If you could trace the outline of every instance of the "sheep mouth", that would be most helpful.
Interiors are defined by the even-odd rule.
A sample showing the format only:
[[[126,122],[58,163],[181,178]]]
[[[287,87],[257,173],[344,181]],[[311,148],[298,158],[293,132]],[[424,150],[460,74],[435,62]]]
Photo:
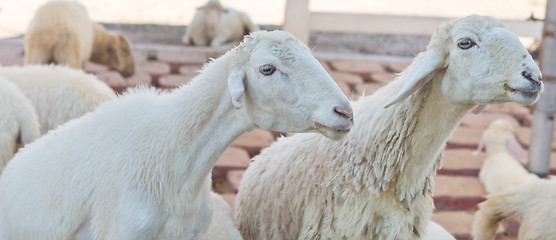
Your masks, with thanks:
[[[504,87],[505,90],[511,92],[509,93],[520,95],[526,98],[535,98],[539,95],[540,91],[534,91],[536,90],[530,91],[529,91],[522,89],[511,88],[509,85],[505,84]]]
[[[315,126],[319,129],[324,129],[332,132],[339,133],[345,133],[349,132],[351,128],[345,128],[333,127],[327,126],[323,124],[316,122],[314,122]]]

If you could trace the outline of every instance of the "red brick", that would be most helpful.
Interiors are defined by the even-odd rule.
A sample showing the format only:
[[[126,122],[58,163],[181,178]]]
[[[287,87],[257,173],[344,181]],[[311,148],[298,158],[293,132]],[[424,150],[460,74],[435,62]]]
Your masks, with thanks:
[[[363,79],[358,75],[334,71],[330,73],[330,76],[337,82],[342,81],[346,83],[350,88],[354,88],[356,85],[363,84]]]
[[[136,66],[137,70],[137,72],[143,72],[149,74],[153,83],[158,84],[159,77],[170,74],[170,68],[168,64],[160,62],[152,61],[148,61],[146,62],[140,63]]]
[[[139,63],[145,62],[148,61],[148,55],[147,51],[136,50],[132,50],[132,56],[136,65]]]
[[[250,162],[250,157],[247,151],[243,149],[236,147],[228,147],[219,159],[215,165],[212,171],[213,177],[222,177],[226,176],[229,171],[233,170],[242,169],[246,169]]]
[[[348,97],[353,95],[353,92],[351,87],[345,82],[340,79],[334,79],[336,83],[339,86],[340,90],[344,93],[344,95],[348,96]]]
[[[188,83],[190,82],[192,78],[188,76],[172,74],[172,75],[161,76],[158,83],[160,88],[175,88]]]
[[[269,131],[259,128],[243,134],[230,145],[232,146],[239,147],[244,149],[248,151],[251,157],[259,153],[261,149],[270,146],[275,140],[274,135]]]
[[[530,119],[529,119],[532,114],[528,107],[522,105],[518,103],[512,102],[507,102],[507,103],[491,105],[487,106],[485,110],[483,111],[486,113],[504,113],[512,115],[515,118],[523,125],[526,126],[530,126]]]
[[[411,62],[409,61],[405,61],[407,62],[397,62],[387,63],[385,66],[386,70],[391,73],[400,73],[408,67]]]
[[[246,170],[232,170],[227,173],[227,179],[228,183],[231,187],[232,191],[233,190],[236,194],[239,188],[241,179],[245,171]]]
[[[329,62],[327,61],[318,59],[319,62],[328,73],[329,71],[329,73],[333,71],[330,66]]]
[[[5,43],[0,45],[0,65],[3,66],[9,66],[16,65],[20,66],[23,65],[24,61],[24,53],[23,46],[20,44]]]
[[[226,201],[231,208],[233,213],[235,210],[235,200],[237,196],[237,194],[235,193],[223,193],[219,195]]]
[[[125,81],[121,74],[115,71],[109,71],[105,72],[102,72],[96,75],[98,79],[104,82],[109,86],[115,90],[116,92],[120,92],[124,90],[127,86]]]
[[[163,51],[158,53],[158,61],[168,63],[170,67],[171,73],[179,73],[179,70],[182,65],[192,64],[197,65],[201,65],[209,60],[204,53],[200,52],[188,52],[186,55],[182,52],[177,52]]]
[[[363,94],[367,96],[368,95],[374,94],[378,89],[386,85],[385,83],[369,82],[371,83],[366,83],[358,85],[355,88],[355,96],[362,96]]]
[[[89,73],[95,74],[99,74],[100,73],[109,71],[109,67],[99,64],[91,62],[87,62],[86,64],[85,71]]]
[[[436,209],[443,210],[467,210],[476,209],[478,203],[484,201],[484,196],[486,193],[484,187],[477,177],[461,176],[453,176],[437,175],[435,178],[435,183],[433,195],[434,197]]]
[[[472,156],[475,150],[469,149],[459,149],[448,149],[444,151],[443,156],[442,168],[436,172],[437,174],[454,175],[477,176],[480,169],[483,163],[486,158],[486,154],[484,152],[480,152],[477,156]]]
[[[447,142],[447,149],[456,148],[468,148],[475,149],[477,148],[483,133],[483,129],[477,128],[458,127],[450,137]]]
[[[435,211],[431,219],[433,221],[437,223],[447,230],[451,234],[455,237],[468,237],[471,235],[472,225],[474,217],[474,211]]]
[[[369,78],[371,82],[385,83],[386,84],[394,80],[397,76],[396,74],[392,73],[372,73]]]
[[[472,229],[472,223],[473,225],[475,211],[435,211],[431,219],[433,221],[439,224],[443,227],[457,239],[466,240],[471,239]],[[504,226],[510,226],[505,221],[497,230],[495,239],[500,240],[517,240],[516,236],[508,236],[504,231]],[[510,224],[514,224],[513,222]]]
[[[352,60],[337,60],[331,61],[331,68],[336,71],[355,74],[359,75],[364,78],[368,78],[371,73],[381,73],[386,71],[383,66],[379,63],[373,61],[369,61],[358,59],[354,59]]]
[[[204,67],[201,65],[183,65],[185,66],[181,66],[179,70],[179,74],[190,78],[192,79],[198,75],[199,75],[199,71]]]
[[[494,113],[485,112],[478,114],[469,113],[462,119],[461,126],[464,127],[468,127],[485,129],[494,121],[498,119],[505,119],[513,123],[514,127],[518,127],[520,124],[515,118],[508,114],[504,113]]]
[[[141,85],[143,86],[147,86],[151,85],[151,76],[145,73],[140,72],[136,72],[135,74],[126,79],[125,79],[127,83],[128,86],[133,87]]]

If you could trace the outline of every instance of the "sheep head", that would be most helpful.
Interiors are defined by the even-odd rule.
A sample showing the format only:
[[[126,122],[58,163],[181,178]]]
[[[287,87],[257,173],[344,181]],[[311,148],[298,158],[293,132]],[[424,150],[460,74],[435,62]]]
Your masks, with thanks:
[[[512,156],[518,160],[523,164],[526,164],[527,162],[525,151],[521,145],[517,140],[515,136],[515,128],[518,127],[507,119],[497,119],[490,124],[488,128],[484,131],[480,142],[477,151],[478,153],[482,148],[486,147],[487,151],[493,152],[508,151]]]
[[[231,73],[228,78],[228,86],[233,105],[238,109],[245,111],[249,118],[257,125],[263,128],[286,132],[319,132],[332,139],[340,139],[349,131],[353,124],[353,114],[349,101],[336,84],[320,64],[312,55],[309,49],[290,34],[280,31],[267,32],[261,31],[247,36],[239,46],[232,50],[234,58],[229,60]]]
[[[387,107],[409,96],[427,82],[435,77],[437,73],[443,73],[442,86],[443,94],[447,100],[454,103],[478,105],[480,110],[489,104],[495,104],[512,101],[527,105],[534,103],[538,98],[543,89],[540,70],[526,49],[515,35],[494,18],[476,15],[473,15],[442,25],[432,37],[426,51],[418,55],[414,62],[401,75],[406,77],[402,91]]]
[[[110,69],[118,71],[125,77],[133,75],[135,66],[134,65],[134,60],[131,53],[129,40],[122,35],[121,33],[112,31],[106,31],[103,27],[98,24],[94,24],[95,36],[95,42],[90,59],[91,61],[108,66]]]

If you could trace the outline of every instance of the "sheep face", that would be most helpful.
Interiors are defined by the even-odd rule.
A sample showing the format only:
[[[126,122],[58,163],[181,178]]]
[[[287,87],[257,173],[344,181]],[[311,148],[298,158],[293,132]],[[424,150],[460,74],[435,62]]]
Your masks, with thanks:
[[[486,105],[514,101],[522,104],[529,105],[535,102],[543,89],[540,70],[526,49],[520,42],[517,37],[496,20],[490,17],[474,15],[440,26],[432,37],[426,51],[418,55],[411,65],[399,77],[405,78],[400,94],[384,107],[388,107],[406,98],[432,79],[442,76],[442,93],[447,100],[453,103],[469,105],[479,105],[481,110]]]
[[[250,119],[257,125],[263,128],[286,132],[319,132],[332,139],[339,139],[345,135],[353,125],[353,114],[349,101],[318,61],[313,57],[308,48],[290,34],[279,31],[271,32],[256,32],[248,36],[236,49],[243,53],[238,55],[248,58],[243,60],[246,64],[238,65],[229,79],[229,85],[235,107],[241,107],[244,98],[246,112]],[[242,90],[244,83],[245,93],[240,101]],[[234,93],[234,89],[241,90]],[[240,60],[235,64],[241,64]]]
[[[121,33],[115,32],[109,32],[106,37],[105,44],[102,49],[99,50],[90,58],[96,62],[110,67],[110,69],[115,70],[121,73],[124,77],[128,77],[134,74],[134,60],[131,53],[129,40],[124,37]]]
[[[456,102],[484,105],[489,104],[495,104],[512,101],[527,105],[534,103],[538,98],[543,88],[540,70],[526,49],[515,35],[495,20],[491,18],[478,16],[470,16],[454,23],[447,35],[446,79],[443,83],[443,91],[447,97]]]

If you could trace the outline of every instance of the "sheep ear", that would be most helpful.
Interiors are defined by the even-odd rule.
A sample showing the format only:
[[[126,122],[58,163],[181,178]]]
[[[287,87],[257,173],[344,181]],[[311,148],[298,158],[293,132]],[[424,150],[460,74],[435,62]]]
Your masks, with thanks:
[[[418,55],[411,65],[401,74],[401,77],[404,77],[403,82],[402,88],[398,96],[388,103],[384,108],[387,108],[396,103],[408,97],[415,92],[420,88],[426,83],[431,80],[435,71],[445,67],[444,54],[441,50],[429,50]]]
[[[238,69],[234,69],[228,77],[228,86],[233,106],[237,109],[240,109],[243,105],[244,104],[240,102],[240,98],[244,92],[245,91],[245,87],[243,82],[245,75],[243,71]]]
[[[482,151],[483,151],[485,144],[485,135],[484,132],[481,138],[477,148],[473,153],[472,155],[474,156],[478,156],[481,152]]]
[[[527,165],[527,160],[526,156],[525,151],[519,142],[514,138],[511,138],[506,141],[506,146],[508,149],[509,153],[521,163],[524,165]]]

